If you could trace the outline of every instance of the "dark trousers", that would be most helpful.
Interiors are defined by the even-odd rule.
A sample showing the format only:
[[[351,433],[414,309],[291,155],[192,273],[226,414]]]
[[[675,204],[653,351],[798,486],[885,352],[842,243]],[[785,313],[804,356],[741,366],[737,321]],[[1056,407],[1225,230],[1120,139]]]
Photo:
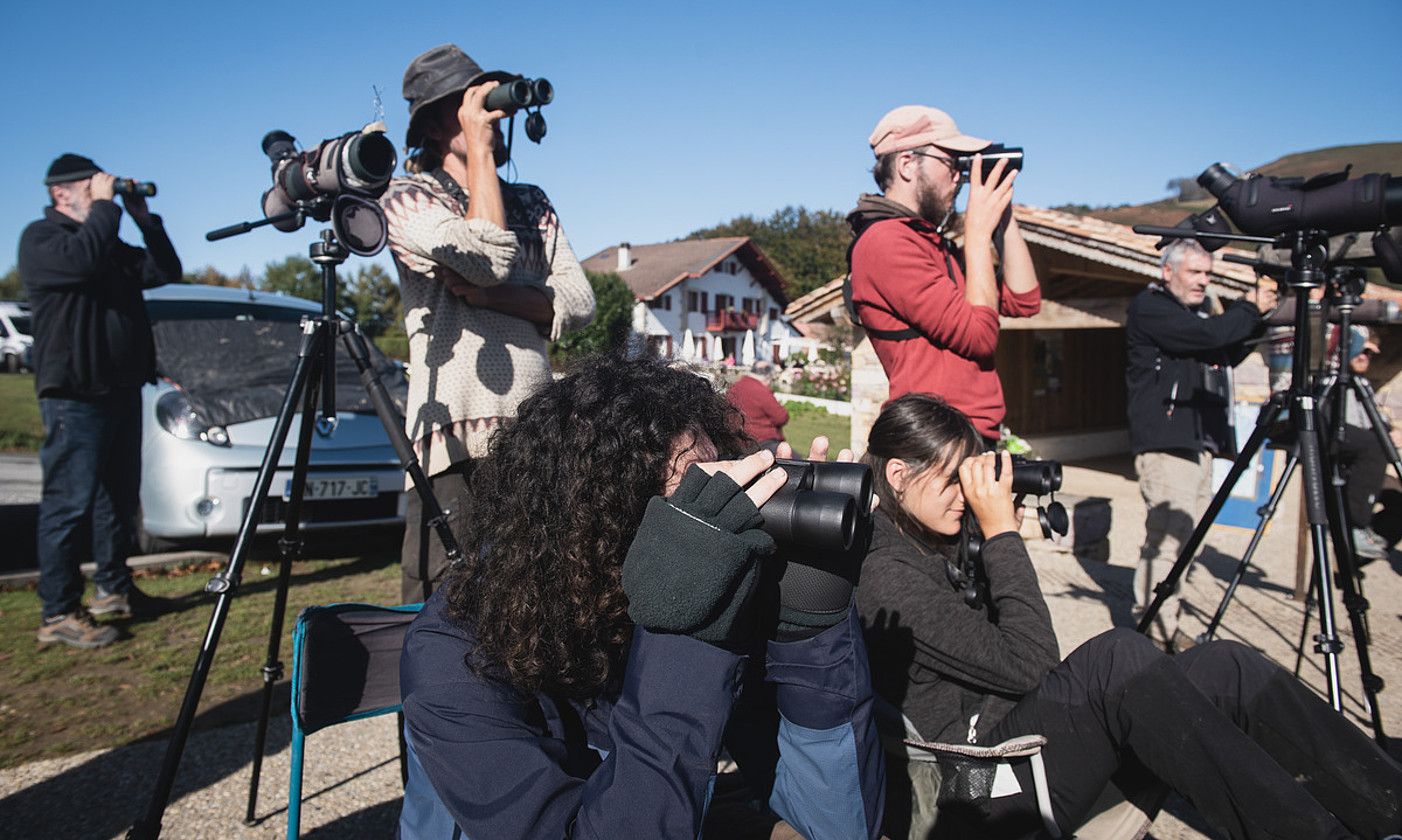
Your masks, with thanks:
[[[411,487],[407,492],[405,534],[401,558],[401,595],[403,604],[425,601],[437,585],[448,567],[446,552],[437,534],[426,520],[422,503],[416,491]],[[475,462],[464,461],[430,478],[433,492],[440,506],[447,510],[449,524],[455,535],[461,535],[467,512],[467,482]]]
[[[1060,827],[1069,832],[1081,822],[1112,776],[1143,768],[1188,798],[1208,821],[1233,838],[1378,838],[1402,829],[1402,769],[1357,728],[1289,674],[1243,644],[1212,641],[1170,658],[1143,636],[1122,629],[1105,632],[1077,649],[978,742],[991,745],[1016,735],[1040,733],[1049,739],[1043,751],[1054,814]],[[1019,795],[992,800],[989,816],[956,815],[955,823],[978,823],[980,836],[1019,836],[1040,826],[1029,774]]]
[[[85,587],[80,565],[90,561],[96,565],[94,581],[103,591],[121,593],[131,588],[131,576],[125,562],[132,552],[139,501],[141,465],[141,401],[139,389],[127,389],[102,399],[86,400],[40,398],[39,405],[46,436],[39,453],[43,485],[37,525],[37,551],[40,576],[38,591],[46,618],[70,612],[78,608]]]
[[[1338,453],[1340,462],[1346,469],[1345,496],[1351,527],[1363,528],[1370,527],[1373,516],[1373,504],[1382,485],[1387,464],[1383,451],[1372,429],[1345,425],[1343,439],[1340,443]]]

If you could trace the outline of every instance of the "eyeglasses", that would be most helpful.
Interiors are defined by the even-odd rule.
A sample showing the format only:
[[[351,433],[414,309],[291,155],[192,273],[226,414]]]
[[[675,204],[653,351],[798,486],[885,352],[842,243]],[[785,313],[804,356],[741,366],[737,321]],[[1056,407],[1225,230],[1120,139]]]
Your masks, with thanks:
[[[956,164],[951,158],[924,152],[912,150],[910,154],[914,155],[934,159],[948,166],[952,172],[957,172]]]

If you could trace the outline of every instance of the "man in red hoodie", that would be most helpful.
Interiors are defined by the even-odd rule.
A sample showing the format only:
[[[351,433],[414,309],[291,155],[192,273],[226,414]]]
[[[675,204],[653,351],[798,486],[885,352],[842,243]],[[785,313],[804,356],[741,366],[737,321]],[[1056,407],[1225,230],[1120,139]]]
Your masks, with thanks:
[[[937,394],[967,415],[983,438],[996,443],[1006,407],[994,363],[1000,316],[1028,317],[1040,310],[1040,291],[1030,253],[1010,210],[1015,175],[1001,159],[984,181],[977,155],[969,175],[970,195],[961,221],[953,210],[963,179],[954,158],[988,148],[990,141],[963,135],[949,115],[932,107],[909,105],[895,109],[881,119],[869,140],[877,162],[872,172],[883,195],[863,195],[848,218],[856,238],[851,254],[852,303],[889,378],[891,401],[911,391]],[[1001,281],[995,269],[994,241],[1001,227]],[[962,222],[962,250],[950,242],[949,235]]]

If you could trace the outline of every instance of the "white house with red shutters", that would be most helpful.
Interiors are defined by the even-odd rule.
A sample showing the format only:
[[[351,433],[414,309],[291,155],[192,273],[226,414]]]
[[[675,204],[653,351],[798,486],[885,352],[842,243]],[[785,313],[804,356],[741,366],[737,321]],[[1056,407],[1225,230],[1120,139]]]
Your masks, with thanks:
[[[751,359],[777,361],[798,347],[803,338],[782,314],[788,304],[783,277],[749,237],[730,237],[633,246],[627,243],[604,249],[583,261],[583,266],[590,271],[617,273],[636,297],[632,328],[651,352],[662,357],[716,362],[731,358],[742,365]]]

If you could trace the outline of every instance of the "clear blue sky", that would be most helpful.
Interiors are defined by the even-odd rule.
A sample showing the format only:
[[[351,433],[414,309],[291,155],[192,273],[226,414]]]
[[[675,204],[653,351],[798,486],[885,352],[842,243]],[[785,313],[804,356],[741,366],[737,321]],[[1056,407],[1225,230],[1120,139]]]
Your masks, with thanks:
[[[517,136],[518,178],[546,188],[581,259],[618,241],[659,242],[746,213],[764,216],[788,204],[845,211],[871,185],[866,137],[886,109],[911,102],[948,110],[968,133],[1026,147],[1027,163],[1015,197],[1030,205],[1134,203],[1163,197],[1169,177],[1193,176],[1218,159],[1249,168],[1288,152],[1340,144],[1402,140],[1402,58],[1391,36],[1402,29],[1402,3],[1392,0],[1237,2],[905,2],[713,3],[347,2],[314,3],[24,3],[9,8],[0,42],[0,77],[10,80],[0,177],[7,187],[0,213],[0,242],[13,243],[47,201],[41,178],[50,160],[64,150],[89,155],[114,174],[158,181],[156,200],[188,270],[209,264],[229,273],[306,251],[315,227],[289,235],[268,228],[215,244],[203,241],[204,231],[260,215],[259,198],[270,178],[258,141],[271,128],[285,128],[306,146],[372,119],[374,86],[381,88],[391,137],[401,146],[407,114],[400,90],[403,68],[414,55],[439,43],[454,41],[485,66],[551,78],[558,97],[545,111],[551,131],[540,147]],[[123,237],[139,242],[129,221]]]

